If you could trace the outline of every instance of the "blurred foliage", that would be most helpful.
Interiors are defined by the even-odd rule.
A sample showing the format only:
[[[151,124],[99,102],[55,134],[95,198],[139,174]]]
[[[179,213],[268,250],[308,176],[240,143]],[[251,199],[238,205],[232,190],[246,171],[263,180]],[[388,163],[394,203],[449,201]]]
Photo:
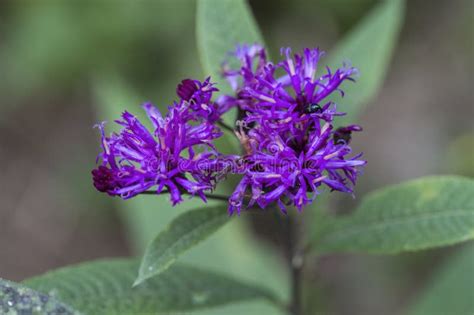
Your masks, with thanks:
[[[320,0],[319,2],[322,8],[334,16],[342,32],[345,32],[349,30],[353,24],[355,24],[360,17],[365,15],[377,1],[375,0],[357,0],[356,6],[355,4],[349,5],[347,0]]]
[[[0,92],[9,95],[17,104],[23,97],[49,89],[67,91],[77,85],[81,86],[90,79],[90,74],[112,69],[121,73],[130,83],[147,90],[154,90],[162,81],[170,82],[170,75],[178,75],[176,69],[194,64],[184,57],[194,52],[193,29],[189,27],[194,19],[194,0],[164,1],[119,1],[120,5],[112,1],[80,2],[51,0],[46,2],[9,2],[7,8],[10,12],[3,22],[4,39],[0,53],[0,64],[5,80],[0,87]],[[187,75],[195,73],[192,66],[190,72],[187,68]]]
[[[348,62],[358,69],[359,75],[356,79],[356,84],[350,84],[346,82],[343,86],[344,92],[349,97],[345,98],[334,92],[328,99],[343,107],[347,115],[340,118],[338,124],[345,125],[352,123],[360,116],[367,105],[379,92],[389,68],[402,26],[405,14],[405,0],[391,0],[382,2],[373,8],[338,44],[327,60],[323,61],[333,69],[340,67],[341,63]]]
[[[90,74],[105,71],[118,71],[127,78],[127,82],[140,91],[150,93],[164,83],[175,82],[172,78],[181,73],[191,76],[197,73],[194,33],[195,0],[165,1],[90,1],[82,2],[51,0],[44,2],[24,1],[8,1],[2,4],[0,64],[4,80],[0,86],[0,93],[9,100],[0,107],[1,110],[27,101],[27,97],[37,93],[46,93],[50,90],[66,93],[76,86],[83,86],[90,78]],[[291,13],[309,5],[311,11],[317,12],[323,10],[347,28],[365,13],[373,0],[361,0],[348,6],[344,0],[332,1],[325,0],[318,4],[299,0],[290,3],[284,2],[286,12]],[[251,4],[258,8],[265,2],[252,1]],[[179,72],[180,68],[187,71]]]
[[[447,149],[445,159],[448,163],[447,164],[447,171],[458,174],[464,174],[468,176],[474,177],[474,136],[473,132],[468,134],[465,134],[458,137],[451,143]]]
[[[436,271],[423,292],[417,296],[407,314],[412,315],[444,315],[448,314],[467,315],[474,313],[474,275],[473,271],[474,261],[474,247],[472,243],[466,245],[445,261],[441,267]]]

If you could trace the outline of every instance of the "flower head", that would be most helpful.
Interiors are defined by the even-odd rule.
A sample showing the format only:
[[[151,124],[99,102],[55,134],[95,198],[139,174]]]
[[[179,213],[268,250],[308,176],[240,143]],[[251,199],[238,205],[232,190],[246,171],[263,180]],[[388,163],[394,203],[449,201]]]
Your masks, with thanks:
[[[323,184],[331,189],[352,194],[359,168],[367,162],[359,160],[360,155],[351,158],[347,157],[352,151],[349,145],[351,132],[362,130],[359,126],[354,125],[333,130],[333,122],[336,117],[345,114],[336,110],[336,103],[324,100],[334,92],[344,94],[340,87],[343,81],[352,80],[357,71],[354,67],[345,66],[333,72],[327,67],[326,73],[318,78],[316,74],[319,61],[323,54],[319,49],[305,49],[303,53],[291,55],[291,49],[281,49],[285,58],[276,65],[266,61],[266,52],[259,46],[239,46],[234,54],[241,63],[240,70],[224,69],[224,73],[236,94],[227,100],[238,106],[244,117],[240,124],[246,126],[248,130],[241,130],[238,134],[247,154],[243,158],[248,167],[230,200],[229,212],[239,212],[245,199],[249,199],[249,206],[256,204],[263,208],[275,202],[284,210],[288,204],[300,209],[314,199],[319,193],[319,187]]]
[[[317,48],[313,49],[305,49],[303,55],[297,54],[291,55],[291,49],[281,49],[285,59],[275,65],[266,61],[264,52],[257,53],[259,46],[245,49],[239,47],[235,54],[242,64],[239,71],[225,70],[224,74],[237,93],[236,98],[228,100],[238,105],[246,114],[244,121],[248,124],[257,122],[277,130],[289,131],[295,127],[306,129],[313,119],[331,121],[333,117],[345,114],[336,111],[336,106],[333,102],[324,100],[335,91],[345,95],[339,86],[346,80],[354,81],[353,77],[357,74],[357,70],[347,65],[333,72],[327,67],[326,73],[319,77],[316,76],[319,62],[324,53]],[[258,65],[255,69],[251,67],[254,63]],[[240,81],[236,79],[237,74],[241,77]],[[236,82],[241,82],[239,86]]]
[[[266,133],[258,128],[250,130],[248,137],[256,144],[244,158],[246,166],[243,178],[230,199],[229,211],[239,213],[245,198],[249,199],[249,207],[255,203],[264,208],[273,203],[278,204],[282,210],[286,211],[286,206],[292,205],[301,210],[303,206],[311,202],[320,193],[319,188],[323,184],[331,189],[352,194],[358,173],[357,168],[366,164],[358,155],[351,158],[347,157],[352,151],[348,143],[338,138],[338,131],[333,131],[331,125],[325,122],[321,129],[319,126],[312,131],[303,147],[296,147],[275,132]],[[347,128],[359,130],[358,126],[351,126]]]
[[[229,213],[240,213],[243,206],[267,208],[276,203],[285,213],[288,206],[293,206],[300,210],[315,199],[322,191],[322,187],[351,194],[361,167],[367,163],[360,159],[361,154],[352,155],[350,143],[353,132],[362,131],[361,127],[356,125],[334,128],[334,121],[345,112],[338,111],[336,104],[327,98],[333,93],[339,93],[344,96],[341,85],[345,80],[352,81],[358,70],[347,65],[332,72],[328,67],[323,75],[317,76],[319,62],[324,53],[317,49],[305,49],[302,54],[291,54],[290,49],[282,49],[283,60],[275,64],[268,61],[266,51],[261,45],[239,45],[234,54],[241,67],[234,69],[229,61],[223,64],[223,73],[234,93],[230,95],[222,95],[213,101],[213,95],[218,90],[208,77],[203,81],[185,78],[176,88],[178,100],[168,107],[168,112],[164,117],[157,108],[148,103],[143,106],[152,126],[151,131],[134,116],[128,112],[123,113],[121,119],[116,121],[122,128],[120,132],[106,136],[103,123],[99,125],[102,141],[102,152],[98,158],[100,164],[92,173],[95,186],[99,191],[124,198],[129,198],[146,191],[169,192],[173,205],[181,201],[183,193],[200,196],[205,202],[205,192],[213,190],[217,182],[231,173],[243,176],[229,199]],[[222,134],[218,126],[223,114],[237,106],[239,113],[238,129],[235,133],[242,145],[242,155],[226,155],[219,153],[212,142]]]
[[[238,45],[233,55],[237,58],[241,65],[240,69],[232,69],[227,60],[223,65],[223,74],[234,91],[239,94],[244,86],[250,86],[258,82],[255,79],[256,74],[261,73],[268,62],[265,49],[261,45],[257,44],[250,45],[244,44],[242,45]]]
[[[190,118],[198,121],[203,119],[210,123],[217,121],[224,112],[221,109],[216,103],[211,101],[214,92],[218,91],[214,83],[210,82],[210,76],[204,81],[202,82],[198,80],[190,79],[185,79],[178,85],[176,90],[177,94],[180,99],[179,103],[174,106],[189,107],[189,113],[194,117]]]
[[[100,191],[127,199],[150,189],[155,189],[158,194],[166,188],[170,194],[173,204],[180,202],[182,192],[186,192],[192,195],[198,195],[205,201],[204,190],[209,190],[213,188],[213,175],[202,173],[202,162],[211,161],[216,155],[212,140],[220,136],[221,132],[213,125],[204,121],[198,125],[191,125],[189,121],[190,117],[190,108],[185,106],[171,107],[167,116],[163,117],[157,108],[148,103],[143,106],[155,130],[151,133],[137,118],[128,112],[122,113],[122,119],[116,121],[123,129],[118,133],[112,133],[108,138],[105,134],[103,123],[98,126],[101,132],[102,140],[102,153],[98,156],[102,164],[92,171],[95,187]]]

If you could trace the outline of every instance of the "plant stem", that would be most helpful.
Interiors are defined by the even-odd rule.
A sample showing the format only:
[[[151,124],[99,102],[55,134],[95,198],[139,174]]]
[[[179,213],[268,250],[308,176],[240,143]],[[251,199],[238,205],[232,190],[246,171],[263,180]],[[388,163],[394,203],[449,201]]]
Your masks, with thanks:
[[[302,270],[304,261],[304,257],[302,252],[299,247],[299,235],[300,231],[297,223],[289,214],[286,221],[287,237],[288,263],[291,271],[291,298],[289,308],[290,314],[295,315],[302,315],[302,279]]]
[[[217,123],[221,128],[222,126],[222,128],[227,130],[233,134],[234,134],[235,130],[230,126],[222,121],[223,120],[218,120]]]
[[[223,195],[217,194],[209,194],[205,193],[204,196],[210,199],[228,202],[230,196]],[[254,206],[253,207],[247,208],[242,212],[265,214],[267,212],[261,210]],[[145,191],[139,194],[148,195],[158,195],[169,194],[169,190],[164,190],[158,194],[156,191]],[[186,191],[181,191],[181,193],[189,195],[193,195]]]
[[[209,194],[205,193],[204,195],[208,198],[211,199],[223,201],[229,201],[227,200],[231,197],[227,196],[218,194]],[[158,194],[156,191],[145,191],[139,194],[150,195],[156,195],[167,194],[171,193],[167,190],[164,190]],[[191,195],[191,194],[185,191],[180,192],[186,194]]]

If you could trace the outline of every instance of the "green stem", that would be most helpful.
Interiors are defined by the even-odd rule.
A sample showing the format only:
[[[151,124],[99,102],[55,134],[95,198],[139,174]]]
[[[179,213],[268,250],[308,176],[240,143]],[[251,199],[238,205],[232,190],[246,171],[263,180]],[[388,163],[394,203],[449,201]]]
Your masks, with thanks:
[[[299,246],[299,234],[300,232],[299,227],[295,219],[288,215],[286,222],[288,262],[291,272],[291,298],[289,308],[290,314],[295,315],[303,315],[302,302],[302,275],[304,259],[304,255]]]
[[[208,194],[206,193],[204,194],[207,198],[215,200],[228,202],[230,196],[223,195],[217,194]],[[244,213],[248,212],[251,213],[258,213],[265,214],[266,212],[254,206],[250,208],[247,208],[241,212]],[[170,194],[169,190],[162,190],[159,194],[154,191],[145,191],[139,194],[148,195],[157,195]],[[191,195],[189,192],[185,191],[181,191],[181,193],[189,195]],[[248,200],[246,200],[245,203],[248,203]],[[250,198],[249,195],[248,198]]]
[[[221,120],[220,120],[216,122],[218,123],[217,124],[224,129],[225,129],[232,133],[233,135],[235,131],[232,127],[225,123]]]
[[[209,194],[205,193],[204,195],[208,198],[211,199],[223,201],[229,201],[227,200],[231,197],[227,196],[218,194]],[[156,195],[167,194],[171,193],[167,190],[164,190],[159,193],[159,194],[155,191],[145,191],[139,194],[150,195]],[[180,192],[186,194],[191,195],[191,194],[185,191]]]

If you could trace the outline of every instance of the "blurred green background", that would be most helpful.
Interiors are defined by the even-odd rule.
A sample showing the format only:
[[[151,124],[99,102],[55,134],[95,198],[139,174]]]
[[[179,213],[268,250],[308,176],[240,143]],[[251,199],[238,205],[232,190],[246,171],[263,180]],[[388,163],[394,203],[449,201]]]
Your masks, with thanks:
[[[185,77],[204,78],[197,55],[195,35],[195,0],[87,1],[9,1],[0,2],[0,276],[12,280],[20,280],[56,267],[99,257],[125,256],[140,253],[145,243],[176,214],[186,208],[170,209],[163,198],[142,197],[126,202],[110,198],[93,190],[90,173],[99,149],[98,132],[91,127],[98,121],[115,117],[125,108],[139,113],[139,104],[149,100],[164,109],[174,98],[175,85]],[[474,65],[474,2],[470,0],[409,0],[407,4],[407,15],[384,87],[362,116],[360,122],[365,131],[356,137],[353,147],[363,152],[369,163],[357,188],[357,194],[361,195],[378,187],[429,174],[457,174],[474,176],[474,102],[472,88]],[[319,264],[308,266],[308,300],[314,300],[325,314],[399,314],[426,285],[433,271],[461,246],[391,257],[372,257],[357,255],[340,255],[323,258]],[[250,3],[272,55],[277,57],[280,46],[292,46],[295,50],[317,46],[329,51],[373,6],[376,0],[319,0],[269,1],[255,0]],[[255,217],[249,226],[232,226],[217,237],[235,239],[235,247],[218,248],[218,242],[212,243],[205,249],[234,264],[230,273],[241,274],[251,279],[268,265],[254,266],[254,251],[271,251],[274,256],[264,255],[278,266],[283,254],[270,219]],[[332,201],[332,207],[343,211],[358,202],[344,196]],[[197,252],[187,258],[197,262],[202,255]],[[277,285],[285,280],[262,279]],[[257,248],[250,236],[260,240]],[[236,264],[236,250],[240,258]]]

